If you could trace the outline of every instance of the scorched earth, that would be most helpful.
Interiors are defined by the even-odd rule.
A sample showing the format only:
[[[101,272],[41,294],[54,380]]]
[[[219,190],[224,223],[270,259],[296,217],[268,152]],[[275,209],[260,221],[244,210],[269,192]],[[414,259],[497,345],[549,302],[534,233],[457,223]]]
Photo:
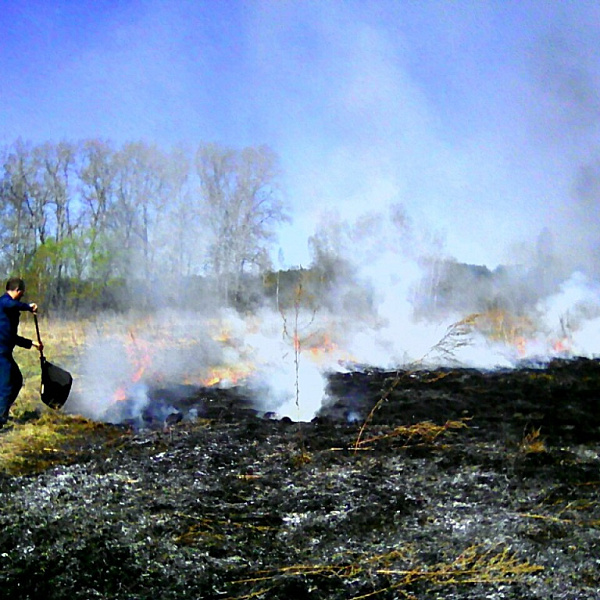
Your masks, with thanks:
[[[373,369],[329,376],[330,404],[310,423],[267,417],[254,411],[242,388],[223,390],[190,387],[173,401],[182,419],[177,424],[146,423],[144,428],[98,424],[95,435],[75,453],[66,453],[42,472],[0,477],[0,588],[4,598],[198,599],[223,598],[305,599],[392,598],[584,600],[600,598],[600,362],[588,359],[572,359],[502,371],[455,369],[387,372]],[[170,390],[153,390],[155,400]]]

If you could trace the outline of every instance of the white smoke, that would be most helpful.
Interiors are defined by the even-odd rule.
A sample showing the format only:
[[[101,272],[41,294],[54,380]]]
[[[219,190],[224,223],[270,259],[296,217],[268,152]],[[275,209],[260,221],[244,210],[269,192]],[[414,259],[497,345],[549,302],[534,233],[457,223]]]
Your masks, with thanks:
[[[278,418],[286,416],[295,421],[307,421],[313,418],[327,400],[327,375],[332,372],[373,367],[394,369],[399,367],[422,368],[445,366],[462,366],[486,369],[515,366],[525,359],[547,360],[555,356],[596,356],[600,351],[600,295],[598,286],[580,273],[576,273],[561,285],[558,292],[540,300],[531,315],[537,326],[521,346],[516,341],[485,336],[477,327],[477,318],[459,325],[466,315],[452,314],[440,319],[415,318],[411,301],[420,273],[414,264],[396,260],[390,274],[376,269],[379,288],[371,281],[375,305],[371,314],[357,315],[353,310],[333,312],[328,308],[286,316],[266,308],[245,317],[231,310],[205,320],[200,314],[160,314],[153,317],[105,320],[102,330],[88,334],[88,349],[81,364],[86,385],[69,410],[100,420],[123,420],[137,418],[148,406],[151,387],[188,383],[192,385],[242,386],[251,395],[258,413],[272,413]],[[324,331],[330,341],[321,347]],[[220,381],[209,381],[215,373]]]
[[[321,406],[325,393],[326,381],[324,371],[311,361],[308,354],[297,352],[280,314],[272,311],[262,311],[244,318],[234,311],[224,310],[219,314],[208,317],[198,314],[167,312],[146,316],[134,315],[102,318],[102,328],[89,331],[87,337],[87,349],[83,357],[80,370],[84,381],[76,397],[69,405],[69,410],[97,420],[120,421],[137,419],[150,403],[149,392],[152,387],[167,387],[184,383],[197,386],[222,386],[241,385],[252,395],[258,412],[274,412],[279,417],[287,416],[295,420],[310,420]]]
[[[555,340],[564,338],[568,338],[570,353],[577,355],[591,357],[600,354],[600,339],[598,335],[600,320],[600,286],[590,280],[587,276],[580,272],[575,272],[570,278],[561,284],[559,292],[541,301],[538,305],[538,311],[541,315],[545,330],[550,338]]]
[[[486,369],[515,367],[525,360],[546,361],[557,356],[596,356],[600,351],[600,286],[587,275],[577,271],[557,286],[548,284],[548,294],[533,301],[540,278],[534,264],[530,271],[516,270],[518,281],[479,268],[474,271],[484,273],[485,290],[498,292],[506,306],[486,308],[480,313],[472,313],[468,301],[463,311],[452,305],[449,310],[416,310],[420,305],[428,306],[428,295],[437,294],[428,265],[446,262],[438,236],[427,234],[424,222],[417,227],[395,206],[390,214],[372,214],[354,223],[331,220],[312,239],[316,270],[323,268],[333,278],[321,298],[311,298],[311,305],[265,306],[248,314],[224,310],[209,313],[168,311],[102,320],[102,324],[88,335],[88,349],[82,364],[86,387],[70,408],[94,419],[133,419],[147,408],[152,387],[185,384],[200,386],[241,386],[250,395],[258,412],[299,421],[311,420],[327,400],[327,377],[331,372],[374,367],[391,369],[460,366]],[[477,292],[470,277],[474,269],[468,266],[449,271],[458,274],[446,284],[459,291],[460,303]],[[497,280],[502,287],[499,291],[488,281]]]

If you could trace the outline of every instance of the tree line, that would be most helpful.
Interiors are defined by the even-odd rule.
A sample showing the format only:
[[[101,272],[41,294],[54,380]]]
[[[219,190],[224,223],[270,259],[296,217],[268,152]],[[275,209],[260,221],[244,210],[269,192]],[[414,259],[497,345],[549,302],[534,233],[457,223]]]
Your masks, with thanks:
[[[180,147],[166,150],[144,142],[130,142],[119,145],[98,138],[79,141],[35,144],[18,140],[0,150],[2,162],[0,182],[0,262],[5,275],[18,275],[27,280],[29,292],[49,309],[59,311],[117,307],[124,296],[140,290],[146,300],[152,283],[175,286],[183,280],[201,280],[219,303],[231,304],[245,277],[265,272],[270,268],[269,251],[276,238],[277,225],[290,219],[280,184],[281,174],[277,155],[267,146],[238,149],[210,143],[192,149]]]

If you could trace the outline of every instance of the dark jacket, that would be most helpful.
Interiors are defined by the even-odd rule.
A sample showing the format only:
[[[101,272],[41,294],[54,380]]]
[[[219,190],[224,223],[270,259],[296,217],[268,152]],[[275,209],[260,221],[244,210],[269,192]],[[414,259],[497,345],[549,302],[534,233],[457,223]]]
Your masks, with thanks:
[[[33,312],[30,305],[13,299],[8,293],[6,293],[0,297],[0,353],[4,354],[11,353],[15,346],[26,348],[32,348],[32,341],[18,335],[18,330],[20,315],[20,311],[26,311]]]

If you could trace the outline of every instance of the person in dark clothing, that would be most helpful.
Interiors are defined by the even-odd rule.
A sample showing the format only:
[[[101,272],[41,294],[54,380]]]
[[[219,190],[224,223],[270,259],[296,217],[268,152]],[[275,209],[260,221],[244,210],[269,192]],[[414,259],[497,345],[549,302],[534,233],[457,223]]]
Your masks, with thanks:
[[[25,291],[25,284],[21,278],[10,278],[6,284],[6,293],[0,297],[0,429],[7,421],[10,408],[16,399],[23,384],[23,378],[20,370],[13,356],[13,350],[15,346],[26,348],[36,347],[41,350],[41,344],[17,335],[21,311],[38,312],[36,303],[27,304],[20,301]]]

